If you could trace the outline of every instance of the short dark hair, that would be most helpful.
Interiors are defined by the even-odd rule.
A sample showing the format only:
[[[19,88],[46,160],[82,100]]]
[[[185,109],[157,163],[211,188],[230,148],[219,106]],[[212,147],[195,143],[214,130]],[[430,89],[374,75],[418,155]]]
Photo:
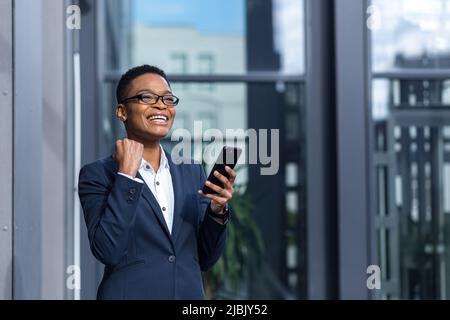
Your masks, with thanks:
[[[147,73],[160,75],[162,77],[166,80],[170,88],[170,84],[164,71],[156,66],[144,65],[134,67],[125,72],[121,77],[117,85],[116,92],[117,103],[119,103],[126,98],[127,91],[132,81],[136,78],[142,75]]]

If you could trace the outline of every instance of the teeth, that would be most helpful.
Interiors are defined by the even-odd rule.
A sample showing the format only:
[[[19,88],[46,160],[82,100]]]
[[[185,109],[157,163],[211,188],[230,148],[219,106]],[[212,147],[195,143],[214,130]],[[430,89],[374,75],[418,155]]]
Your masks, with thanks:
[[[161,120],[166,121],[169,119],[165,116],[161,115],[155,115],[153,116],[152,116],[148,119],[153,120]]]

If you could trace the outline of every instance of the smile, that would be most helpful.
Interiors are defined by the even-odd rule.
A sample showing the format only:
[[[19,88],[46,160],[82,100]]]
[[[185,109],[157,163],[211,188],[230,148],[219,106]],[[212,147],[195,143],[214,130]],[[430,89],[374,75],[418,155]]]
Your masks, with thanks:
[[[163,115],[154,115],[147,118],[147,119],[154,123],[166,124],[168,122],[169,118],[167,116]]]

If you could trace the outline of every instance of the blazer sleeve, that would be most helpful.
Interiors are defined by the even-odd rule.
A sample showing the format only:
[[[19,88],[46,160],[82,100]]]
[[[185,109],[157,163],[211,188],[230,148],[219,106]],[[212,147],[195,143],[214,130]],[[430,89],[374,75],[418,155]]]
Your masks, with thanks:
[[[138,202],[143,188],[143,184],[116,173],[114,182],[106,178],[104,166],[100,163],[94,163],[85,166],[81,169],[79,177],[78,191],[80,200],[84,213],[85,220],[87,227],[91,251],[96,258],[105,265],[116,265],[126,255],[130,230],[134,224]]]
[[[200,207],[201,213],[200,218],[201,218],[199,231],[198,248],[199,260],[201,271],[208,271],[215,264],[222,254],[225,247],[227,235],[227,226],[228,222],[223,225],[217,222],[207,214],[207,208],[211,200],[200,196]],[[199,189],[202,188],[206,179],[202,165],[198,165],[199,172]]]

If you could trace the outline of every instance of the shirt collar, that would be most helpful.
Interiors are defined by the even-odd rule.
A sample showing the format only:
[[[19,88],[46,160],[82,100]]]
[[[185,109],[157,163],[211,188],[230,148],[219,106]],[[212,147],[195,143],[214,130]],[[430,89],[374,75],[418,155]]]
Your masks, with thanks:
[[[160,163],[159,168],[162,169],[162,168],[169,169],[169,163],[166,155],[161,145],[160,146],[161,152]],[[146,167],[148,164],[146,160],[142,158],[140,168],[141,169],[147,170]],[[154,168],[149,165],[150,166],[150,170],[155,171],[152,169]]]
[[[160,144],[161,152],[160,166],[168,169],[169,169],[169,163],[166,155],[164,150]]]

